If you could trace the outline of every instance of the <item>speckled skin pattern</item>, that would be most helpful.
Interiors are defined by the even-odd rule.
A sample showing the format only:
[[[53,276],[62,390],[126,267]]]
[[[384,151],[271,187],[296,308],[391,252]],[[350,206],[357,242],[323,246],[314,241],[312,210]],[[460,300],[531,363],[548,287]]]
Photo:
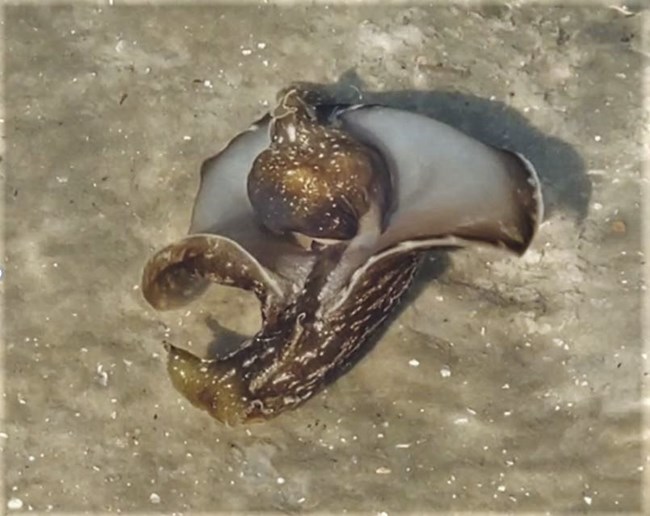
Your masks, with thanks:
[[[169,345],[168,371],[173,384],[193,405],[205,410],[216,419],[230,425],[268,419],[305,402],[355,364],[372,345],[371,337],[391,313],[409,287],[420,262],[420,252],[405,256],[393,256],[371,268],[349,297],[350,301],[321,319],[303,310],[315,301],[319,291],[317,282],[295,298],[286,300],[282,307],[271,315],[265,310],[263,328],[246,347],[223,360],[205,361],[182,349]]]
[[[281,93],[270,128],[272,144],[257,157],[248,178],[248,190],[251,204],[264,225],[278,233],[293,232],[316,238],[347,240],[353,238],[359,230],[360,220],[371,208],[376,211],[375,222],[379,227],[389,206],[391,185],[389,176],[381,157],[372,149],[356,141],[341,130],[319,124],[312,109],[306,100],[308,94],[295,87]]]

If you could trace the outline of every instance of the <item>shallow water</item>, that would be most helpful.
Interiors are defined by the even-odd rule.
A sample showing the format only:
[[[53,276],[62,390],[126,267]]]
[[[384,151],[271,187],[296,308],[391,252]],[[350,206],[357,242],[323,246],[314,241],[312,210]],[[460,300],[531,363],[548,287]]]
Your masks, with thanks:
[[[234,7],[53,8],[20,6],[5,10],[5,252],[1,282],[5,298],[5,419],[0,440],[5,459],[5,492],[9,509],[44,511],[372,511],[641,511],[645,455],[642,383],[649,370],[641,339],[642,264],[640,198],[643,123],[641,76],[650,52],[641,39],[650,22],[649,10],[630,16],[612,8],[405,7],[324,8]],[[217,289],[187,311],[159,314],[147,307],[138,290],[141,268],[148,255],[186,232],[200,164],[263,112],[277,90],[294,79],[332,85],[339,97],[406,107],[432,115],[483,140],[521,151],[536,164],[544,183],[549,215],[532,249],[521,260],[485,248],[431,256],[403,308],[365,359],[331,388],[296,411],[248,428],[226,429],[180,398],[166,377],[162,340],[204,351],[212,339],[216,321],[234,332],[254,333],[260,318],[251,299],[227,288]]]

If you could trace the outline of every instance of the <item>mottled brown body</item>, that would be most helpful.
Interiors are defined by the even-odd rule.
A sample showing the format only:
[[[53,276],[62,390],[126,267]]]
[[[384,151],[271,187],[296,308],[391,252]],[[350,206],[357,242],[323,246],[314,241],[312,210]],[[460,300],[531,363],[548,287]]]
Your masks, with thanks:
[[[248,178],[248,195],[255,212],[263,224],[276,233],[296,233],[313,238],[340,240],[349,240],[358,234],[362,217],[368,214],[379,230],[389,209],[391,186],[390,178],[380,155],[369,147],[360,143],[341,130],[320,124],[298,89],[291,88],[281,96],[278,107],[274,111],[270,129],[271,145],[256,158]]]
[[[305,313],[302,309],[315,303],[318,293],[317,284],[298,297],[289,301],[274,321],[265,321],[264,328],[248,345],[225,360],[204,361],[182,349],[169,346],[168,370],[174,386],[196,406],[207,411],[215,418],[230,425],[271,418],[286,410],[297,407],[333,381],[360,359],[372,344],[372,335],[392,312],[411,283],[420,261],[420,252],[407,255],[391,256],[372,266],[363,280],[359,282],[350,294],[351,302],[330,313],[323,319],[315,318],[313,313]]]
[[[262,324],[260,331],[227,356],[206,360],[168,344],[168,371],[174,386],[193,404],[217,419],[231,425],[269,418],[303,403],[355,364],[372,345],[372,336],[393,311],[411,283],[424,252],[434,248],[484,243],[522,254],[528,247],[544,215],[539,181],[532,165],[523,156],[492,148],[428,117],[381,106],[328,106],[316,116],[317,97],[293,87],[283,92],[274,111],[234,138],[221,152],[204,163],[189,235],[160,250],[146,264],[142,280],[142,294],[153,307],[160,310],[180,308],[200,296],[211,282],[252,291],[260,301]],[[314,246],[310,238],[326,244]]]

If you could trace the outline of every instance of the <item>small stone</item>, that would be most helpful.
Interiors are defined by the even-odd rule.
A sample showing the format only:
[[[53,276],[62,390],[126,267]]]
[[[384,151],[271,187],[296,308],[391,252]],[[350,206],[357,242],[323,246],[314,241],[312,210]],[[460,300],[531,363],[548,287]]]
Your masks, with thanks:
[[[418,360],[416,359],[413,359],[409,360],[409,365],[412,367],[418,367],[420,364]]]
[[[7,507],[11,510],[20,510],[23,506],[23,501],[19,498],[14,497],[9,499],[7,503]]]
[[[444,365],[440,370],[440,374],[443,378],[447,378],[451,376],[451,371],[449,367],[449,366]]]
[[[98,363],[96,371],[96,377],[99,384],[104,387],[107,387],[108,383],[108,373],[103,369],[103,365]]]
[[[592,498],[589,496],[584,496],[584,501],[587,505],[591,505],[592,503]]]
[[[376,469],[376,471],[377,474],[390,474],[391,472],[392,471],[388,468],[383,466]]]
[[[610,226],[613,233],[621,234],[625,234],[626,232],[626,225],[624,221],[620,220],[613,220]]]
[[[160,496],[156,493],[151,493],[149,499],[152,504],[159,504],[161,500]]]

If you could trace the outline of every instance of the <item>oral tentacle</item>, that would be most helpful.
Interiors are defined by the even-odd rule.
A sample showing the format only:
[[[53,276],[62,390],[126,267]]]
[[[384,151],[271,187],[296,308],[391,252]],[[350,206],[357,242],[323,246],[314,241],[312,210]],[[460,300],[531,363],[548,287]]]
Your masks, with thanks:
[[[192,301],[202,293],[211,282],[229,286],[233,286],[254,292],[260,301],[265,305],[271,297],[278,300],[285,296],[289,286],[279,277],[265,268],[253,257],[234,241],[214,235],[191,235],[162,249],[148,261],[143,272],[143,295],[152,306],[159,310],[164,310],[178,308]]]

